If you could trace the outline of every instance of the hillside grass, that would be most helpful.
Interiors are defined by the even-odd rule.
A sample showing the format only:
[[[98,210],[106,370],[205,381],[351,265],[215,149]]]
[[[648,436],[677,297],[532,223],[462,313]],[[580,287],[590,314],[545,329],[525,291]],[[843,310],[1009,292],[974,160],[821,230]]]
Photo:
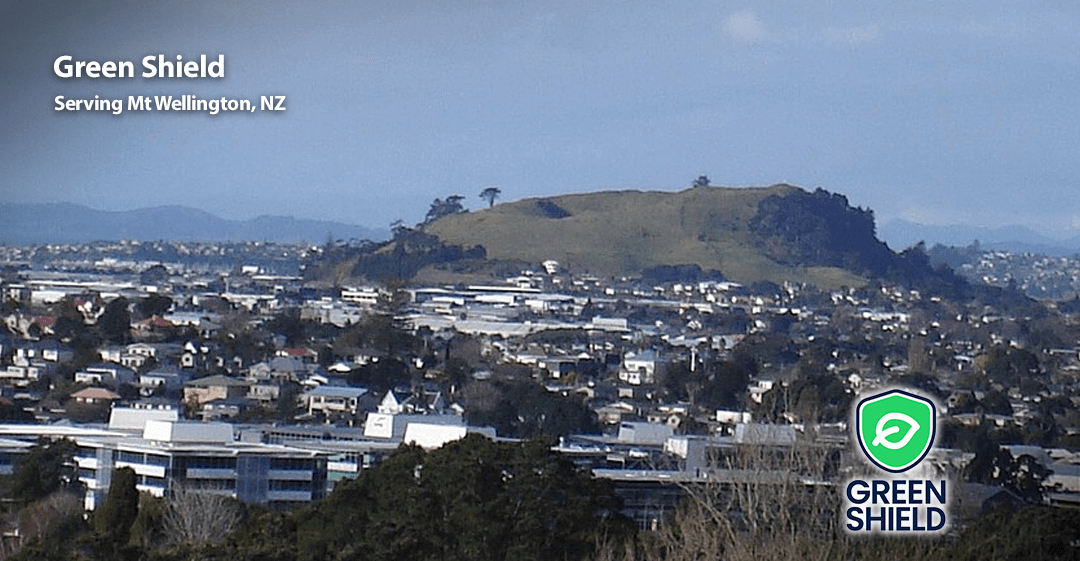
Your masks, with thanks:
[[[747,226],[762,199],[773,194],[787,194],[798,188],[785,185],[763,188],[696,188],[679,192],[621,191],[566,195],[517,201],[474,212],[449,216],[427,226],[425,230],[447,243],[465,246],[484,245],[489,259],[519,260],[536,263],[552,259],[577,269],[607,276],[633,275],[657,265],[697,264],[706,270],[716,269],[737,282],[772,281],[804,281],[827,287],[862,285],[866,280],[850,272],[830,267],[788,267],[771,261],[761,251],[758,238]],[[550,201],[571,214],[564,218],[549,218],[538,206],[538,201]]]

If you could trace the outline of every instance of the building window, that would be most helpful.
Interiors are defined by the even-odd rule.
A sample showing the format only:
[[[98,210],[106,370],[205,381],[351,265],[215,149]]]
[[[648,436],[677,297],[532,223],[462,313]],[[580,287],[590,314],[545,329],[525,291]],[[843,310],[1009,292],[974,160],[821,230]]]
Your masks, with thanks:
[[[236,457],[206,457],[196,456],[187,459],[187,469],[236,469]]]
[[[311,483],[303,481],[281,480],[271,480],[269,483],[269,489],[272,491],[311,491]]]
[[[309,458],[272,458],[270,462],[270,469],[277,470],[299,470],[308,471],[312,469],[312,460]]]

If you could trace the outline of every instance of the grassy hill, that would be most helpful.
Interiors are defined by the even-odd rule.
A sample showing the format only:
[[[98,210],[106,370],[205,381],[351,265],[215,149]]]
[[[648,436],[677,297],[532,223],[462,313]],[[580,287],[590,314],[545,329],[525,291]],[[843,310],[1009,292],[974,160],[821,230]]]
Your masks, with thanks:
[[[505,203],[486,210],[448,216],[426,226],[424,230],[448,244],[470,247],[479,244],[486,248],[488,259],[541,262],[550,258],[572,267],[602,275],[635,275],[648,268],[664,265],[698,264],[704,270],[720,270],[727,278],[746,283],[762,280],[777,282],[792,280],[811,282],[823,287],[864,284],[865,280],[852,267],[819,264],[792,263],[770,257],[769,240],[752,226],[761,202],[772,195],[783,197],[806,192],[787,184],[763,188],[698,188],[677,192],[621,191],[566,195]]]

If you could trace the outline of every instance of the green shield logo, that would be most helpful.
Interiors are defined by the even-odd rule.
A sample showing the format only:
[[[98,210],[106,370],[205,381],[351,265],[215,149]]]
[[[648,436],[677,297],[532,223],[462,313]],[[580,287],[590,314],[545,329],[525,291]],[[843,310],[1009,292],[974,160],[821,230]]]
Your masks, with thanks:
[[[856,410],[856,422],[857,438],[864,453],[879,468],[892,473],[899,473],[907,470],[919,463],[926,455],[933,444],[936,432],[936,409],[934,403],[928,399],[902,390],[892,390],[860,400]]]

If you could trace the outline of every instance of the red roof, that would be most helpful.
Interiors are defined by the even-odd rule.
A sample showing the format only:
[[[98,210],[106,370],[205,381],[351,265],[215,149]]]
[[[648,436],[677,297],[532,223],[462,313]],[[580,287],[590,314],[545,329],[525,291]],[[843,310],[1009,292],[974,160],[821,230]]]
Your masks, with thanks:
[[[70,394],[72,398],[83,399],[106,400],[113,400],[120,399],[121,396],[113,392],[103,388],[89,387]]]
[[[175,325],[173,323],[157,315],[155,315],[143,321],[142,323],[149,326],[159,328],[163,328],[172,327]]]

